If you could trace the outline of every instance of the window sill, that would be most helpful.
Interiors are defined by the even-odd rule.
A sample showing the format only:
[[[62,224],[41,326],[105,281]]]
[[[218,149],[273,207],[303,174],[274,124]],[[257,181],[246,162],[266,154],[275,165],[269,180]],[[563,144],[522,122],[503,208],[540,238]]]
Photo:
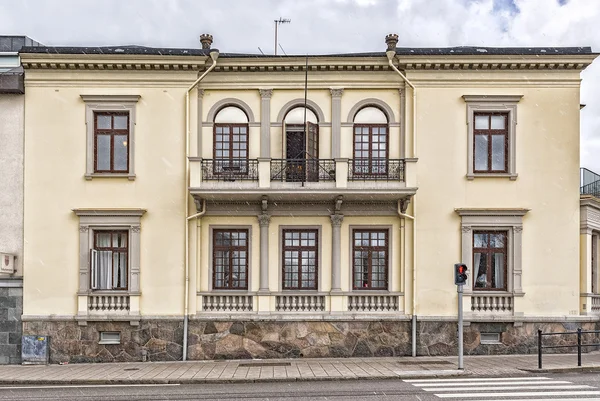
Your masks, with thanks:
[[[91,180],[94,178],[127,178],[131,181],[135,180],[136,175],[131,173],[93,173],[89,174],[89,173],[84,175],[86,180]]]
[[[473,180],[476,178],[508,178],[512,181],[516,180],[518,176],[518,174],[514,173],[471,173],[466,176],[468,180]]]
[[[81,291],[77,293],[77,295],[82,296],[99,295],[97,296],[104,295],[119,295],[136,296],[140,296],[142,292],[136,292],[124,290],[89,290],[85,291]]]
[[[101,345],[118,345],[122,343],[119,341],[99,341],[98,344]]]

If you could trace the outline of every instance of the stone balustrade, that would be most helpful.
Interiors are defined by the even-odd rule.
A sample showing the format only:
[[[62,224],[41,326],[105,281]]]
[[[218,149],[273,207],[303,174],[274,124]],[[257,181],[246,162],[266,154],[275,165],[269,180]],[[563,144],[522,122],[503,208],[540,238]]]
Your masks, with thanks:
[[[325,311],[325,296],[321,295],[289,294],[291,295],[277,295],[276,297],[275,308],[277,312],[321,312]]]
[[[391,294],[379,295],[371,294],[373,295],[359,295],[348,295],[347,307],[349,312],[396,312],[401,310],[400,303],[400,296]]]
[[[471,311],[474,313],[513,314],[513,295],[507,294],[493,294],[488,293],[484,294],[471,294]]]
[[[88,308],[89,312],[102,313],[127,313],[130,309],[130,299],[129,295],[93,294],[88,297]]]
[[[207,294],[202,294],[202,312],[250,312],[254,311],[254,296],[251,294],[228,294],[211,293]]]

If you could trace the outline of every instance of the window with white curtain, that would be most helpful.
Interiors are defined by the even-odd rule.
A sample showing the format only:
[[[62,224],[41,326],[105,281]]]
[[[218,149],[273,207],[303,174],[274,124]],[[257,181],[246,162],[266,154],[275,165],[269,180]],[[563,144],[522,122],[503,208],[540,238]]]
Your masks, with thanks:
[[[476,290],[507,290],[507,282],[506,278],[507,274],[507,232],[503,231],[473,231],[473,288]]]
[[[128,237],[129,234],[127,230],[112,231],[106,230],[96,230],[94,233],[94,246],[91,250],[91,268],[90,277],[92,290],[128,290],[128,246],[129,242]]]

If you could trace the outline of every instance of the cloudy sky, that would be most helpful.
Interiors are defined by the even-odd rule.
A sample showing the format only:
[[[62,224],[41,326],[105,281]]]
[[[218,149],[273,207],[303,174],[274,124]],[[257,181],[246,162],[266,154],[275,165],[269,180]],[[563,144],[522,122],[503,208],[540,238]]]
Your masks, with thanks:
[[[488,46],[592,46],[594,51],[600,52],[600,0],[59,0],[0,0],[0,34],[25,34],[46,45],[68,45],[81,46],[134,44],[161,47],[199,47],[198,38],[199,33],[212,33],[215,39],[214,46],[228,52],[258,52],[258,46],[266,53],[273,53],[274,18],[290,18],[292,22],[279,28],[279,42],[287,54],[342,52],[383,51],[385,34],[394,32],[400,35],[400,46],[439,47],[465,45]],[[581,165],[600,172],[600,59],[583,73],[581,102],[588,105],[582,111],[581,148]]]

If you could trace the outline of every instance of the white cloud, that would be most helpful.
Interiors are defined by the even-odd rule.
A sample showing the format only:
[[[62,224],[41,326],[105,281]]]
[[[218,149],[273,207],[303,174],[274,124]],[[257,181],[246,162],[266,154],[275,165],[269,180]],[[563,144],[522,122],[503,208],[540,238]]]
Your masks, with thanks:
[[[591,46],[600,52],[600,31],[596,28],[600,17],[600,0],[570,0],[562,7],[557,0],[513,0],[519,12],[509,6],[510,0],[234,0],[208,1],[184,0],[69,0],[53,1],[31,0],[0,0],[0,28],[4,34],[25,34],[47,45],[89,45],[132,44],[169,47],[199,47],[198,39],[199,33],[213,33],[216,47],[228,52],[258,52],[259,45],[266,54],[273,51],[274,20],[280,17],[291,18],[292,22],[279,28],[279,42],[288,54],[378,51],[385,50],[384,35],[394,32],[400,35],[399,46],[451,46],[462,45],[485,46]],[[600,102],[597,95],[600,91],[600,60],[583,72],[581,99],[588,106],[582,111],[581,144],[581,164],[600,173]]]

